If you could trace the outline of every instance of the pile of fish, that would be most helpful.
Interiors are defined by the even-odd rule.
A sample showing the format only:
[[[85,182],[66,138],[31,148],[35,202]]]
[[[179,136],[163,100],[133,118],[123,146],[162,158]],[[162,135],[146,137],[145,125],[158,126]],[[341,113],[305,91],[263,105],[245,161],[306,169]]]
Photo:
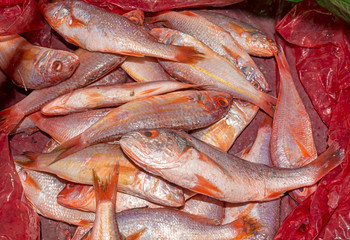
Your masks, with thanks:
[[[39,4],[43,15],[52,28],[68,42],[80,47],[73,53],[34,46],[18,35],[0,37],[0,67],[18,86],[34,89],[28,96],[16,104],[0,112],[1,130],[8,134],[31,133],[40,130],[52,137],[43,153],[27,152],[13,157],[27,198],[37,212],[45,217],[79,226],[73,239],[272,239],[279,226],[279,200],[287,191],[296,201],[302,201],[316,189],[318,180],[342,162],[345,153],[334,144],[318,157],[313,140],[310,119],[294,85],[283,51],[260,30],[240,21],[213,11],[165,11],[144,17],[143,12],[136,10],[121,16],[78,0],[51,1],[40,0]],[[266,114],[253,145],[236,156],[227,153],[238,136],[255,116],[260,107]],[[264,76],[249,55],[276,58],[281,79],[278,99],[266,93],[271,90]],[[125,81],[130,77],[137,82]]]

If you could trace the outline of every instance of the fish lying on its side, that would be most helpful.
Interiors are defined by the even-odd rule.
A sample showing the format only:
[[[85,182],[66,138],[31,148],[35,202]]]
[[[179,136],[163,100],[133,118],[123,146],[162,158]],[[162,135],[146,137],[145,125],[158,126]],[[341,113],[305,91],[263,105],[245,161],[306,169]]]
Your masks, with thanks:
[[[201,55],[191,47],[169,46],[159,43],[146,31],[142,27],[137,25],[126,17],[106,10],[78,0],[68,0],[54,1],[42,0],[38,3],[42,13],[46,20],[51,26],[55,30],[69,42],[85,49],[92,51],[96,51],[122,54],[141,57],[144,56],[149,56],[183,62],[195,62]]]
[[[198,86],[175,81],[153,81],[155,82],[137,83],[130,83],[118,84],[107,86],[96,86],[88,87],[76,90],[68,94],[66,94],[54,100],[42,107],[41,112],[46,115],[62,115],[84,111],[91,109],[116,106],[135,100],[148,97],[184,89],[197,87]]]
[[[114,54],[111,54],[87,51],[82,49],[79,49],[74,52],[79,58],[80,64],[74,73],[69,79],[54,86],[42,89],[35,90],[22,100],[14,105],[4,110],[0,111],[0,129],[1,129],[8,134],[18,125],[25,116],[40,110],[40,108],[53,99],[74,90],[88,85],[98,80],[116,68],[123,62],[125,58]]]
[[[251,82],[249,82],[239,69],[238,69],[230,62],[223,57],[213,51],[200,41],[191,36],[173,29],[159,28],[154,28],[149,32],[153,35],[160,41],[164,43],[176,45],[193,46],[199,51],[203,53],[204,58],[193,64],[180,63],[162,60],[159,59],[160,64],[173,76],[183,81],[201,85],[206,85],[212,89],[226,92],[237,98],[245,100],[258,106],[271,116],[273,116],[276,99],[272,96],[255,88]]]
[[[26,89],[39,89],[49,87],[57,84],[65,80],[70,77],[79,65],[79,57],[73,53],[65,51],[35,46],[22,37],[16,34],[17,35],[0,36],[0,67],[13,81],[17,85]]]
[[[271,140],[271,158],[274,165],[279,167],[288,168],[297,168],[305,165],[317,158],[317,153],[313,138],[311,121],[302,100],[297,91],[284,54],[282,48],[276,57],[276,59],[280,74],[280,85],[275,115],[274,114],[273,125]],[[316,190],[317,185],[301,188],[293,191],[290,194],[296,201],[301,202]]]
[[[116,167],[111,174],[107,176],[100,176],[93,170],[94,189],[96,193],[96,213],[91,235],[91,240],[121,240],[122,238],[120,235],[118,226],[116,218],[116,201],[118,178],[118,170]]]
[[[125,134],[120,141],[123,151],[138,165],[147,171],[163,178],[180,186],[201,194],[207,195],[223,201],[235,203],[239,202],[256,201],[264,201],[276,199],[280,197],[287,191],[301,187],[313,185],[331,170],[340,164],[344,158],[344,151],[335,146],[331,146],[327,151],[318,158],[307,165],[297,169],[284,169],[276,168],[261,164],[246,161],[215,148],[199,140],[184,132],[162,129],[136,131]]]
[[[38,172],[32,170],[24,169],[16,164],[16,169],[22,184],[24,191],[26,197],[36,211],[41,215],[54,220],[61,221],[71,224],[78,225],[91,225],[95,218],[95,213],[91,213],[73,209],[67,208],[62,206],[57,203],[57,196],[60,191],[65,187],[65,183],[59,179],[49,174]]]
[[[119,165],[119,182],[118,187],[119,191],[140,197],[156,203],[168,206],[178,207],[183,205],[184,199],[182,190],[176,186],[158,177],[149,174],[138,168],[127,159],[121,150],[119,145],[113,144],[97,144],[70,155],[54,163],[52,163],[60,152],[53,152],[45,154],[27,152],[20,158],[15,159],[16,162],[25,168],[52,173],[62,178],[73,182],[92,185],[93,181],[92,170],[95,169],[95,172],[102,176],[109,174],[109,169]]]
[[[65,150],[57,157],[56,161],[60,159],[93,144],[116,140],[126,133],[134,130],[152,128],[160,128],[162,127],[176,129],[191,130],[207,126],[218,120],[227,113],[232,102],[232,98],[228,93],[213,91],[194,91],[190,90],[164,94],[165,95],[154,96],[129,102],[111,111],[89,128],[79,135],[61,144],[55,151]]]

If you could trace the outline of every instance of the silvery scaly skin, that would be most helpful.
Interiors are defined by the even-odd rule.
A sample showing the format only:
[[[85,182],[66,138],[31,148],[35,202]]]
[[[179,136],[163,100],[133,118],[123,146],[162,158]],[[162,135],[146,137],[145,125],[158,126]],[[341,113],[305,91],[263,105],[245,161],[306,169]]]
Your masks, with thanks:
[[[228,223],[242,216],[246,215],[255,219],[260,223],[261,227],[251,236],[246,239],[273,239],[273,238],[277,231],[279,226],[280,206],[280,199],[275,200],[261,203],[235,204],[226,203],[225,212],[225,217],[223,223]],[[258,131],[258,134],[254,143],[249,152],[241,155],[241,157],[246,160],[252,162],[270,165],[272,165],[270,154],[270,141],[272,126],[272,120],[270,117],[266,116]]]
[[[53,219],[76,225],[87,225],[93,222],[95,218],[95,214],[67,208],[62,206],[58,204],[56,198],[58,194],[64,187],[65,183],[53,176],[49,174],[34,171],[22,168],[16,165],[16,169],[22,184],[24,191],[26,197],[33,207],[40,215]]]
[[[65,80],[70,77],[79,65],[79,59],[77,55],[66,51],[51,49],[33,45],[22,37],[16,34],[17,35],[1,36],[0,39],[0,67],[13,81],[17,85],[26,89],[39,89],[49,87],[57,84]]]
[[[227,152],[232,146],[236,139],[245,128],[253,119],[259,109],[258,107],[254,105],[247,102],[236,99],[234,99],[230,108],[229,112],[221,119],[207,128],[201,129],[191,133],[191,135],[204,142],[212,145],[221,149],[222,150]]]
[[[184,202],[183,193],[181,189],[159,178],[145,172],[137,167],[127,159],[121,150],[119,145],[113,144],[97,144],[71,155],[54,163],[51,163],[61,152],[53,152],[44,154],[29,152],[23,153],[28,159],[15,159],[22,167],[35,170],[52,173],[62,178],[73,182],[92,185],[93,179],[92,170],[94,169],[101,177],[105,177],[115,166],[119,165],[119,179],[118,190],[122,192],[137,196],[159,204],[176,207],[182,206]]]
[[[62,115],[84,111],[91,109],[116,106],[135,100],[166,93],[195,87],[194,85],[173,81],[155,81],[157,82],[135,83],[136,82],[131,83],[117,84],[109,86],[96,86],[88,87],[76,90],[70,93],[57,98],[44,106],[41,110],[42,113],[46,115]]]
[[[128,76],[126,72],[121,68],[120,67],[115,70],[111,72],[102,78],[91,84],[88,86],[99,86],[112,85],[117,84],[124,83],[128,80]]]
[[[86,185],[69,183],[58,195],[57,198],[58,203],[69,208],[73,208],[85,211],[96,212],[96,205],[95,192],[92,186]],[[144,207],[153,208],[160,208],[164,206],[155,204],[141,198],[119,192],[118,191],[116,199],[116,212],[119,212],[125,210],[136,208],[146,208]]]
[[[179,12],[171,11],[163,11],[152,18],[152,22],[155,22],[159,21],[166,26],[192,36],[206,45],[215,52],[229,60],[233,64],[242,71],[245,76],[250,82],[254,80],[260,84],[263,89],[268,89],[268,85],[264,76],[246,51],[237,43],[227,31],[211,22],[199,15],[189,11],[183,11]],[[216,67],[220,64],[215,64],[212,66]]]
[[[88,146],[101,142],[113,141],[118,139],[124,134],[131,131],[139,129],[158,128],[164,127],[176,129],[191,130],[207,126],[218,120],[227,113],[232,102],[232,98],[228,93],[213,91],[190,91],[182,91],[156,96],[154,96],[129,102],[111,111],[92,126],[79,135],[61,144],[56,150],[66,150],[58,156],[56,160],[58,160]]]
[[[32,91],[29,95],[19,102],[12,106],[4,110],[0,111],[0,127],[4,132],[9,133],[16,127],[25,116],[40,110],[41,107],[55,98],[74,90],[88,85],[98,80],[116,68],[123,62],[125,58],[114,54],[101,53],[97,52],[91,52],[81,49],[75,50],[75,53],[79,58],[80,64],[74,73],[69,79],[54,86],[38,90]]]
[[[239,21],[238,19],[232,18],[222,14],[210,11],[200,10],[194,10],[190,11],[197,14],[203,17],[222,28],[226,31],[230,33],[233,38],[243,47],[245,51],[252,55],[262,57],[272,57],[278,51],[276,43],[264,33],[260,30],[246,23]]]
[[[344,157],[344,151],[335,146],[331,146],[327,151],[314,161],[307,165],[297,169],[283,169],[271,167],[263,164],[259,164],[246,161],[215,148],[199,140],[186,133],[173,130],[159,129],[147,130],[130,132],[121,138],[120,143],[123,150],[136,164],[153,174],[160,176],[169,181],[180,186],[199,193],[210,196],[223,201],[235,203],[239,202],[256,201],[264,201],[276,199],[282,196],[284,192],[304,186],[312,185],[330,171],[341,163]]]
[[[203,240],[207,239],[218,240],[228,240],[244,238],[252,234],[255,230],[259,228],[258,224],[253,220],[248,218],[244,219],[239,219],[228,224],[224,225],[215,225],[210,223],[205,220],[180,211],[168,209],[132,209],[117,213],[117,217],[120,233],[124,236],[129,236],[136,233],[139,233],[139,240],[149,239],[178,240],[186,240],[190,239]]]
[[[280,85],[275,115],[274,116],[271,140],[271,158],[274,165],[279,167],[290,168],[297,168],[305,165],[317,158],[317,152],[314,144],[312,130],[311,121],[302,100],[297,91],[289,69],[288,64],[282,49],[281,49],[276,58],[280,74]],[[305,199],[316,190],[317,185],[306,188],[298,189],[292,192],[292,197],[299,202]]]
[[[39,6],[46,20],[51,26],[55,30],[69,42],[88,50],[93,51],[107,52],[141,57],[144,56],[149,56],[184,62],[194,62],[201,56],[192,48],[188,47],[168,46],[158,42],[146,31],[142,27],[135,24],[126,17],[106,10],[78,0],[70,0],[54,1],[40,0]]]
[[[179,63],[161,60],[159,60],[160,64],[173,76],[185,82],[189,82],[195,84],[207,85],[212,89],[224,91],[230,94],[236,98],[242,99],[257,105],[267,113],[272,116],[274,111],[273,106],[276,102],[276,99],[272,96],[256,89],[246,78],[240,70],[236,68],[233,64],[223,57],[213,51],[200,41],[191,36],[173,29],[159,28],[154,28],[149,32],[153,35],[160,41],[164,43],[183,46],[193,46],[205,56],[203,59],[194,64]]]

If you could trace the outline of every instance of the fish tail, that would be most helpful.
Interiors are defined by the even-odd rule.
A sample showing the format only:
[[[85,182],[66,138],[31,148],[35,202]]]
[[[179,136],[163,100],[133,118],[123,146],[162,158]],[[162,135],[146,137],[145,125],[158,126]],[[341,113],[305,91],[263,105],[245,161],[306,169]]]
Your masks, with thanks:
[[[291,75],[289,66],[285,56],[283,48],[280,45],[278,52],[274,52],[274,55],[278,66],[279,72],[281,76],[282,79],[284,79],[287,77],[291,78]]]
[[[173,46],[175,49],[175,55],[173,59],[170,59],[179,62],[185,63],[192,64],[196,63],[197,61],[203,59],[203,54],[198,51],[193,47],[189,46],[177,46],[173,45]]]
[[[98,171],[95,171],[95,169],[92,170],[93,176],[93,182],[95,193],[96,200],[96,204],[97,206],[100,201],[109,200],[113,203],[117,202],[116,201],[117,188],[119,172],[119,165],[117,165],[106,179],[102,179],[98,174]]]
[[[345,156],[344,151],[344,150],[340,148],[337,144],[333,144],[323,154],[313,161],[307,165],[304,166],[305,170],[310,177],[311,181],[310,185],[314,184],[324,176],[330,171],[339,165],[343,160]]]
[[[16,105],[15,105],[1,111],[0,112],[0,131],[2,131],[7,134],[10,134],[17,126],[25,116],[23,113],[19,113],[16,111]]]
[[[28,152],[24,152],[21,156],[15,158],[14,161],[18,164],[25,168],[27,168],[37,170],[41,167],[50,165],[55,158],[54,157],[46,156],[45,155],[47,154],[45,154],[34,152],[26,151]],[[42,156],[44,157],[39,157]]]
[[[266,93],[259,91],[258,90],[258,94],[257,101],[253,103],[260,107],[260,108],[270,116],[273,117],[274,115],[275,108],[277,101],[278,100],[274,97]]]
[[[52,152],[57,152],[61,151],[57,157],[50,163],[50,165],[70,155],[83,149],[88,146],[88,144],[83,142],[81,136],[79,135],[63,143],[54,149]]]
[[[235,231],[237,235],[236,235],[231,239],[240,239],[245,238],[253,234],[261,228],[260,224],[259,224],[258,220],[257,220],[246,215],[238,219],[237,219],[230,223],[227,224]]]

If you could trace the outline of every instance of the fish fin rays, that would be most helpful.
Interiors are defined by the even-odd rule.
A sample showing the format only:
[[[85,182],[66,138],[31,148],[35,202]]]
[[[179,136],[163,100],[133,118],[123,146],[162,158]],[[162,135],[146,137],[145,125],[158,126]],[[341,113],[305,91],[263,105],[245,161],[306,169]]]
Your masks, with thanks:
[[[136,240],[140,238],[144,233],[147,229],[148,228],[144,228],[132,234],[125,238],[125,240]]]
[[[98,170],[93,169],[92,171],[93,177],[93,182],[95,193],[96,199],[96,203],[97,205],[99,201],[108,200],[109,200],[115,203],[117,191],[118,178],[119,174],[119,165],[116,166],[116,167],[112,169],[109,176],[103,179],[100,175],[99,176]]]
[[[197,174],[194,175],[197,177],[197,181],[196,186],[191,189],[192,190],[206,195],[214,197],[218,197],[222,195],[223,194],[221,190],[219,189],[212,183],[203,177]]]

